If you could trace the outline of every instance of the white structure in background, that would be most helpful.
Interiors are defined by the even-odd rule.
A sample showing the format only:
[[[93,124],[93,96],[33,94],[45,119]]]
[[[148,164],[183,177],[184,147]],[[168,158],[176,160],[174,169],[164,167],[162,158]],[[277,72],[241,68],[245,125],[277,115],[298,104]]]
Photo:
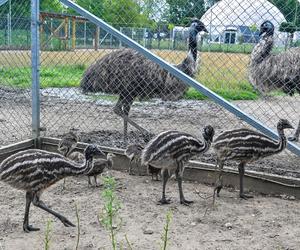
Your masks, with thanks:
[[[243,32],[251,33],[251,27],[259,27],[263,21],[268,20],[272,22],[275,26],[275,36],[278,36],[275,42],[278,46],[284,44],[286,34],[278,31],[279,27],[282,22],[286,21],[283,15],[278,8],[266,0],[223,0],[213,5],[202,17],[201,20],[207,27],[210,32],[210,42],[223,43],[223,42],[230,43],[237,43],[241,41],[239,38]]]

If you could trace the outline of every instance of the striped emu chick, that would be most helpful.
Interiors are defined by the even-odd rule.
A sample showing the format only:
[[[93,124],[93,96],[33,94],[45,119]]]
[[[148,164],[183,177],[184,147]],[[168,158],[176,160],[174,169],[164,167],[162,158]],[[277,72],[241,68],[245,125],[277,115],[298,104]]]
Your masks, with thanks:
[[[115,157],[116,156],[112,153],[108,153],[106,157],[106,159],[100,158],[98,158],[94,159],[93,163],[94,165],[93,169],[88,173],[86,174],[88,177],[88,185],[91,186],[92,186],[91,177],[94,177],[95,186],[98,187],[99,187],[97,180],[97,176],[103,173],[103,172],[106,168],[111,169],[113,164],[113,157]],[[82,163],[84,160],[84,155],[81,153],[77,151],[75,152],[73,152],[70,154],[68,156],[69,159],[78,163]]]
[[[129,160],[130,161],[129,168],[128,172],[130,176],[132,173],[133,163],[137,168],[140,175],[140,170],[139,165],[138,167],[141,157],[142,150],[145,148],[142,145],[138,144],[130,144],[132,145],[128,145],[124,153],[125,155]]]
[[[133,174],[132,173],[132,171],[133,163],[134,163],[138,169],[139,174],[140,176],[140,171],[139,162],[141,161],[141,157],[142,151],[144,148],[142,145],[138,144],[132,144],[128,146],[125,151],[125,154],[130,161],[129,170],[129,175]],[[156,168],[151,165],[149,165],[148,168],[148,174],[151,174],[152,178],[153,181],[155,179],[153,178],[155,175],[157,182],[158,180],[158,175],[160,174],[161,170],[160,168]]]
[[[178,182],[180,201],[181,204],[187,205],[193,202],[189,201],[184,198],[182,187],[182,179],[184,168],[184,162],[188,161],[192,157],[201,153],[206,152],[209,148],[213,139],[214,133],[214,129],[210,126],[206,126],[204,129],[203,136],[204,140],[202,141],[187,133],[175,131],[169,131],[163,132],[158,135],[150,141],[142,152],[141,160],[143,166],[147,166],[151,165],[162,170],[163,187],[161,200],[159,202],[162,204],[168,204],[171,200],[166,199],[165,190],[167,181],[170,176],[170,171],[175,171],[176,178]]]
[[[76,162],[79,163],[85,162],[84,161],[84,155],[78,152],[73,152],[76,147],[79,140],[77,134],[72,131],[69,131],[69,132],[63,135],[58,145],[58,152],[59,152],[64,156],[71,159]],[[65,189],[66,181],[66,179],[64,179],[62,189]]]
[[[58,151],[63,155],[66,157],[75,149],[79,139],[77,135],[73,132],[71,131],[64,135],[63,135],[59,143],[58,147]]]
[[[243,187],[243,183],[244,169],[246,164],[265,157],[273,155],[279,153],[286,148],[287,140],[284,133],[284,129],[291,129],[293,128],[289,121],[284,119],[280,119],[277,125],[277,129],[279,136],[279,140],[277,141],[270,138],[258,132],[248,129],[238,129],[224,132],[216,138],[213,147],[217,155],[217,166],[219,166],[220,172],[218,181],[217,181],[214,193],[214,195],[217,190],[217,195],[218,197],[223,184],[222,172],[225,161],[230,160],[234,160],[239,163],[238,168],[239,172],[240,184],[240,197],[245,199],[254,197],[249,195],[244,194]]]
[[[106,157],[106,159],[101,159],[99,158],[94,160],[94,166],[92,170],[87,174],[88,178],[88,184],[92,186],[91,179],[91,177],[94,177],[95,186],[98,187],[100,187],[99,186],[97,182],[97,176],[103,173],[106,168],[109,169],[111,169],[113,165],[113,158],[116,156],[112,153],[108,153]]]
[[[92,170],[93,166],[93,157],[99,155],[104,155],[102,151],[95,145],[88,145],[84,152],[85,158],[84,164],[78,164],[70,160],[59,154],[36,149],[25,150],[12,155],[3,161],[0,166],[0,180],[10,185],[15,188],[26,191],[26,199],[25,214],[23,224],[23,230],[27,232],[40,230],[29,225],[29,211],[31,203],[55,216],[67,227],[76,226],[66,218],[58,213],[47,207],[40,198],[43,191],[50,186],[62,179],[68,176],[75,176],[85,174]]]

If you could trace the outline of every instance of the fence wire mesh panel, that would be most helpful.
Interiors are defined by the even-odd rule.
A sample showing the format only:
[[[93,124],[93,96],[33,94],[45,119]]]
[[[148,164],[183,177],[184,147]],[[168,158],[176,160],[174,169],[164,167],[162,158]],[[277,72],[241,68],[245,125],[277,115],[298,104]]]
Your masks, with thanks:
[[[194,89],[189,87],[156,64],[130,48],[124,43],[108,32],[59,2],[60,1],[41,1],[40,12],[40,28],[41,68],[40,72],[41,88],[41,118],[42,136],[51,136],[58,137],[72,129],[77,130],[83,142],[95,141],[102,145],[123,148],[129,143],[138,142],[144,144],[149,137],[167,129],[175,129],[192,133],[201,137],[201,129],[208,124],[214,126],[217,135],[224,130],[250,126]],[[290,1],[238,0],[233,2],[228,0],[216,1],[201,0],[185,1],[167,0],[158,2],[149,0],[97,1],[91,5],[86,1],[77,1],[76,3],[105,21],[121,32],[192,77],[232,103],[248,114],[275,131],[278,118],[288,118],[297,129],[299,118],[299,47],[299,1]],[[28,137],[31,133],[30,84],[30,32],[30,2],[22,3],[11,0],[1,5],[1,34],[0,38],[1,58],[1,107],[2,145]],[[255,165],[259,168],[270,168],[281,171],[287,160],[291,161],[290,168],[296,168],[296,156],[286,151],[282,155],[264,160]],[[203,160],[210,162],[215,160],[210,151]],[[296,131],[287,131],[287,136],[293,136]],[[123,138],[126,132],[128,137],[127,142]]]
[[[21,140],[31,138],[31,95],[30,91],[31,85],[31,74],[30,45],[31,41],[30,32],[30,1],[22,2],[15,0],[9,1],[1,1],[0,10],[0,144],[1,146],[20,141]]]

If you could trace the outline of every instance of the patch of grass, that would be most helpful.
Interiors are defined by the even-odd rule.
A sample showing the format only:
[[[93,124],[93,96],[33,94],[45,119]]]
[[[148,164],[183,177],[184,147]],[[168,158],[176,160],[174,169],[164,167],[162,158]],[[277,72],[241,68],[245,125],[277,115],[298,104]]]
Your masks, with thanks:
[[[254,100],[260,97],[248,82],[247,69],[249,62],[249,55],[245,54],[229,53],[213,53],[205,52],[201,54],[201,60],[198,73],[194,78],[210,89],[228,100]],[[97,59],[110,52],[110,50],[88,51],[81,50],[74,52],[42,52],[41,62],[42,63],[40,79],[41,83],[41,88],[59,87],[78,87],[83,74],[86,68]],[[30,62],[26,62],[26,68],[20,63],[20,56],[25,59],[29,59],[24,51],[17,54],[10,53],[9,58],[12,61],[8,64],[6,52],[0,52],[0,81],[0,85],[14,86],[20,88],[30,88],[31,84],[31,71]],[[157,50],[152,51],[172,64],[179,64],[186,56],[186,51]],[[194,89],[190,88],[183,98],[202,100],[207,98],[205,96]],[[93,100],[105,100],[116,101],[117,96],[113,95],[102,95],[96,94],[88,96]],[[283,94],[280,92],[274,95],[278,95]]]
[[[56,88],[67,87],[78,87],[80,83],[80,80],[85,69],[85,66],[81,64],[75,64],[73,65],[60,65],[44,67],[41,67],[40,72],[40,82],[41,88],[48,88],[52,87]],[[20,67],[12,68],[4,67],[0,69],[0,79],[1,85],[12,86],[22,88],[31,88],[31,67]]]

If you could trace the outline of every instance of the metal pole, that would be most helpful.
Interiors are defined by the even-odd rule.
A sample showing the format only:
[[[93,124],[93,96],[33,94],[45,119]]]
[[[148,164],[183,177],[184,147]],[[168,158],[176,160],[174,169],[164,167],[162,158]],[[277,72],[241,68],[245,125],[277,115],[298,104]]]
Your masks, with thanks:
[[[101,19],[92,14],[77,4],[69,0],[59,0],[64,4],[70,8],[73,9],[81,15],[88,19],[95,24],[99,26],[105,30],[118,39],[122,40],[126,44],[139,52],[149,59],[153,61],[162,67],[181,80],[202,93],[224,108],[263,133],[275,139],[278,139],[278,134],[253,117],[249,115],[234,105],[229,102],[206,87],[192,78],[185,74],[175,67],[165,61],[159,57],[136,42],[129,38],[113,27],[109,25]],[[300,148],[296,145],[288,141],[288,149],[294,153],[300,156]]]
[[[39,40],[39,0],[31,0],[31,51],[32,73],[32,135],[35,142],[35,147],[40,148],[40,94],[39,67],[40,67],[39,63],[39,54],[40,50],[39,45],[40,45]]]
[[[12,35],[11,22],[11,12],[12,14],[11,5],[11,0],[9,0],[9,7],[8,22],[8,46],[11,46],[12,39]]]

